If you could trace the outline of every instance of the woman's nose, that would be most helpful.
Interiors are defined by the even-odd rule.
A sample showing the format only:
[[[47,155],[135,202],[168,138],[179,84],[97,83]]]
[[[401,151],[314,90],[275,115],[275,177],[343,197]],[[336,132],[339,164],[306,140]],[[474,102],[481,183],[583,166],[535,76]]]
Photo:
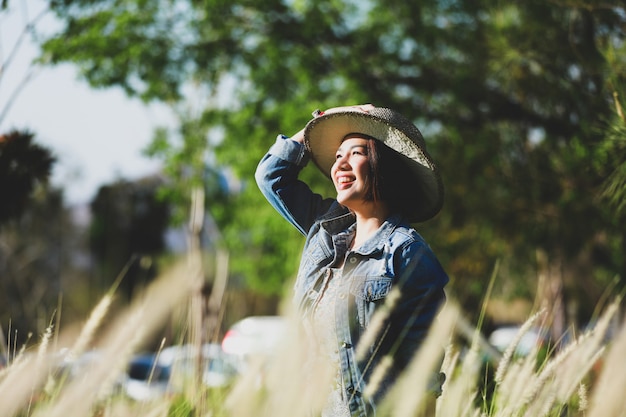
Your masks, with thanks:
[[[347,158],[347,157],[344,156],[337,159],[335,164],[338,170],[345,170],[349,168],[349,162]]]
[[[349,155],[347,154],[343,155],[342,155],[337,158],[337,165],[340,166],[348,166],[349,164]]]

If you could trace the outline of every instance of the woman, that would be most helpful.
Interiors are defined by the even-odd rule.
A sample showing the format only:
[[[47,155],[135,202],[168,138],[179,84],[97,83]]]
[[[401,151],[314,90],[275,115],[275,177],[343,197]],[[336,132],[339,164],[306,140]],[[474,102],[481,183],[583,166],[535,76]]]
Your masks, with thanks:
[[[335,108],[314,113],[315,118],[291,138],[281,134],[257,167],[256,179],[260,189],[276,210],[305,236],[306,240],[296,281],[294,299],[310,332],[337,370],[336,386],[323,416],[373,416],[377,404],[416,353],[445,298],[444,290],[448,277],[423,238],[410,226],[410,222],[421,222],[432,218],[442,208],[443,187],[436,168],[426,151],[420,132],[410,121],[394,111],[368,105]],[[298,179],[298,174],[310,159],[332,180],[337,192],[336,198],[323,198]],[[394,359],[379,378],[371,378],[384,357]]]

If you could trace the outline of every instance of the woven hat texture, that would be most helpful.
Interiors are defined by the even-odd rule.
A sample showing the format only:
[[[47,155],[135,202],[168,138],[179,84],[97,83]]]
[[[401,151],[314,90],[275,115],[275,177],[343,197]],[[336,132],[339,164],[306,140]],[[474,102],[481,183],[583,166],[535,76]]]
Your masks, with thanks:
[[[380,141],[397,153],[399,162],[408,164],[412,177],[406,179],[406,183],[401,185],[407,187],[407,193],[419,193],[419,203],[409,209],[411,222],[423,222],[435,216],[443,205],[443,184],[438,169],[426,149],[426,144],[418,128],[409,120],[399,113],[387,108],[376,107],[366,113],[357,110],[347,109],[339,112],[327,113],[313,119],[306,125],[304,135],[305,146],[309,151],[316,166],[326,175],[330,177],[330,171],[335,159],[335,154],[345,136],[351,133],[361,133],[372,137]]]

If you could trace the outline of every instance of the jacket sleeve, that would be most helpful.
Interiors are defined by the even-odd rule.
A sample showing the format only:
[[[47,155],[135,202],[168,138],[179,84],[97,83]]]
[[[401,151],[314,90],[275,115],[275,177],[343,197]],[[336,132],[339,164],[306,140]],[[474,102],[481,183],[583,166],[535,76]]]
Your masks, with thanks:
[[[411,361],[420,347],[445,300],[444,288],[448,281],[447,275],[427,243],[422,240],[418,240],[410,243],[396,254],[396,264],[398,275],[398,286],[400,290],[400,295],[397,306],[393,311],[390,322],[392,327],[391,333],[398,336],[391,350],[395,350],[396,365],[403,369]]]
[[[279,135],[274,143],[257,167],[255,177],[258,187],[267,200],[278,212],[305,236],[315,220],[329,208],[334,199],[323,199],[319,194],[313,193],[307,184],[297,179],[303,167],[308,163],[310,156],[303,145],[283,135]]]

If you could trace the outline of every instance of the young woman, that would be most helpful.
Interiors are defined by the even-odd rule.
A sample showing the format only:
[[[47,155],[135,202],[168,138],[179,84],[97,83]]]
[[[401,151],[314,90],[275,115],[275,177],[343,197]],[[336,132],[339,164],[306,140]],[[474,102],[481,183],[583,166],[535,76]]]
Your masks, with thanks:
[[[426,150],[421,134],[408,119],[389,109],[363,105],[333,108],[323,112],[316,111],[315,116],[301,131],[291,137],[280,135],[257,167],[256,178],[260,190],[281,215],[307,237],[295,285],[294,300],[314,342],[336,370],[336,383],[322,416],[373,416],[378,403],[416,353],[445,298],[444,290],[448,277],[425,241],[410,224],[429,220],[442,208],[443,186],[437,170]],[[336,198],[325,198],[312,192],[308,185],[298,179],[298,174],[310,159],[333,181],[337,194]],[[381,377],[373,381],[372,374],[384,358],[394,358]]]

